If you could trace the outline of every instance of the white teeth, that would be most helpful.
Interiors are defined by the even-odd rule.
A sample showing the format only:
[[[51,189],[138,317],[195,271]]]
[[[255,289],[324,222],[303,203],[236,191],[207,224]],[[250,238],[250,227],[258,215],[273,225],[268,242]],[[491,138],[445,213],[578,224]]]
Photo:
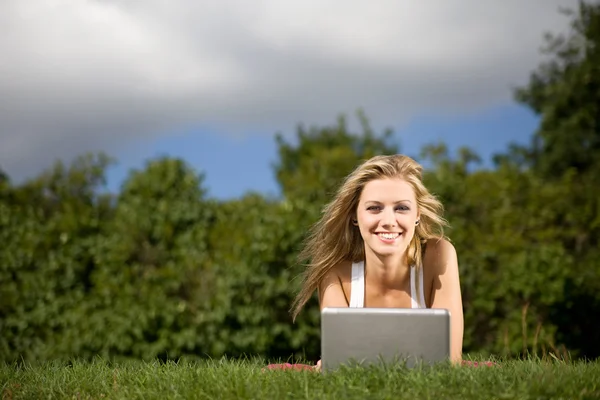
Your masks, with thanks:
[[[380,233],[379,236],[385,239],[389,239],[389,240],[397,238],[399,235],[399,233]]]

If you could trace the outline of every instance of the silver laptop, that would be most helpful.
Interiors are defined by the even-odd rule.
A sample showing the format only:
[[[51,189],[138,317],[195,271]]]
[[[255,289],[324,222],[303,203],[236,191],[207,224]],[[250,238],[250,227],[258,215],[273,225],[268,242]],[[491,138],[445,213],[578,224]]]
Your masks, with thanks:
[[[323,372],[335,370],[343,364],[348,365],[391,364],[399,362],[410,368],[419,365],[448,361],[450,356],[450,314],[447,309],[364,308],[324,308],[321,313],[321,360]]]

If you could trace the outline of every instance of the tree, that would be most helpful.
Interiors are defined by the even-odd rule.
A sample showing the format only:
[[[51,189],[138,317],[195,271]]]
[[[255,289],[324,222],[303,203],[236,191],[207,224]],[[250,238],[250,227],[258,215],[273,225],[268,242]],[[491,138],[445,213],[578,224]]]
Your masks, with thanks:
[[[79,313],[79,309],[90,290],[90,277],[96,268],[93,257],[102,222],[111,217],[110,203],[97,191],[104,181],[105,168],[111,163],[109,158],[101,154],[97,156],[88,155],[77,158],[69,167],[59,162],[38,177],[19,186],[11,187],[0,199],[0,305],[0,360],[60,358],[67,354],[76,354],[77,342],[64,339],[81,333],[78,329],[85,321],[85,314]]]
[[[537,203],[554,216],[549,222],[558,229],[559,240],[567,255],[574,259],[566,284],[567,295],[564,302],[557,303],[550,314],[554,323],[558,327],[557,338],[570,347],[590,357],[600,356],[596,343],[600,340],[600,324],[590,321],[589,316],[600,313],[600,300],[597,294],[600,290],[600,201],[595,192],[600,185],[600,3],[580,1],[578,10],[565,12],[571,19],[571,31],[565,35],[547,34],[544,52],[549,58],[532,73],[528,84],[516,90],[515,95],[516,99],[536,112],[541,118],[539,129],[535,132],[530,149],[514,148],[510,155],[501,159],[504,163],[520,159],[525,160],[534,173],[548,185],[561,186],[562,198],[547,199],[548,203]]]
[[[543,52],[551,58],[540,65],[538,69],[531,73],[530,80],[527,85],[516,90],[515,96],[518,101],[528,106],[541,117],[540,129],[534,135],[531,152],[531,161],[535,169],[547,179],[557,178],[572,169],[578,174],[584,174],[589,171],[598,172],[598,160],[600,156],[600,4],[593,4],[581,1],[577,13],[570,11],[564,13],[573,17],[571,24],[571,31],[567,34],[554,35],[550,33],[546,35],[546,45]]]
[[[3,186],[8,186],[10,182],[9,176],[0,168],[0,188],[5,187]]]
[[[92,276],[93,290],[83,307],[89,316],[86,322],[90,328],[84,332],[85,336],[72,340],[80,340],[85,354],[101,354],[107,356],[125,356],[145,359],[176,357],[198,351],[203,346],[197,331],[202,319],[202,311],[215,293],[211,271],[207,269],[207,239],[212,208],[204,200],[205,191],[202,186],[203,175],[195,172],[183,160],[163,158],[149,161],[144,170],[132,172],[124,184],[116,201],[113,219],[104,223],[102,234],[94,256],[98,267]]]
[[[288,310],[294,295],[292,282],[298,271],[295,261],[295,255],[310,221],[298,218],[298,211],[291,208],[288,202],[270,199],[254,194],[248,194],[242,198],[225,202],[219,204],[211,230],[209,242],[211,270],[215,271],[216,292],[206,316],[215,322],[215,328],[206,331],[205,343],[212,356],[228,355],[233,356],[256,354],[271,358],[287,358],[291,356],[318,356],[318,313],[308,312],[293,326]]]

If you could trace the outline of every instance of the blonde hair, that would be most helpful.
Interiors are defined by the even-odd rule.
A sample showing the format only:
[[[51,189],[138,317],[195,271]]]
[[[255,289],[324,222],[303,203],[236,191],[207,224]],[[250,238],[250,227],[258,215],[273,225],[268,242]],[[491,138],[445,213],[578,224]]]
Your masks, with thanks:
[[[380,155],[363,162],[346,178],[331,202],[324,207],[321,218],[310,230],[303,249],[298,256],[299,261],[310,260],[303,276],[302,287],[292,304],[292,316],[294,320],[315,291],[326,274],[335,266],[345,261],[358,262],[365,259],[364,242],[358,229],[353,226],[352,219],[358,205],[362,190],[369,181],[384,178],[402,178],[411,185],[415,193],[420,219],[408,249],[408,264],[421,269],[422,257],[422,244],[429,239],[444,237],[443,228],[449,224],[443,217],[443,204],[427,190],[422,181],[423,167],[410,157],[402,155]]]

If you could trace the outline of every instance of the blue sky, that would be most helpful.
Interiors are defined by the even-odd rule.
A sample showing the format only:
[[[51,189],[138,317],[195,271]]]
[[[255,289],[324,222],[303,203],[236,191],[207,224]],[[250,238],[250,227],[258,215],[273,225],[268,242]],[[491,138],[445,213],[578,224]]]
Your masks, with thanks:
[[[233,137],[205,130],[190,130],[186,132],[168,136],[129,147],[120,154],[113,154],[119,163],[110,169],[108,175],[108,185],[110,190],[117,191],[131,168],[142,169],[146,160],[159,156],[166,155],[183,159],[194,169],[205,174],[205,183],[209,196],[224,200],[239,197],[250,190],[268,195],[279,195],[279,189],[270,165],[277,160],[277,150],[273,134],[263,133],[250,134],[240,137]],[[490,166],[490,158],[493,153],[505,151],[509,142],[526,144],[537,127],[538,118],[523,106],[513,103],[509,103],[504,106],[495,107],[477,113],[447,116],[424,115],[414,119],[401,129],[396,128],[381,121],[372,121],[374,126],[389,126],[393,128],[402,153],[417,157],[422,146],[433,142],[444,141],[453,154],[460,146],[467,146],[473,149],[483,158],[485,165]],[[291,127],[285,134],[293,134],[295,128]],[[332,124],[336,116],[331,117]]]

